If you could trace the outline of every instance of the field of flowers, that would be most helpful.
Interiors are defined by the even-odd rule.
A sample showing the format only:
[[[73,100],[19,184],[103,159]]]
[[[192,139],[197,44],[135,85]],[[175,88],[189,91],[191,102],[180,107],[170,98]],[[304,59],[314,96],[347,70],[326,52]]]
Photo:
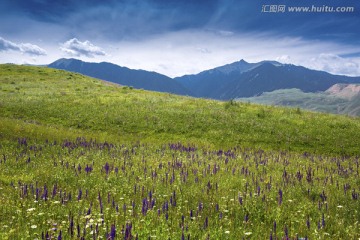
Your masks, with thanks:
[[[59,142],[32,142],[23,137],[15,142],[1,147],[0,172],[1,193],[0,198],[0,239],[243,239],[302,239],[358,239],[360,235],[359,213],[360,209],[360,195],[359,158],[327,157],[306,154],[298,154],[238,148],[224,149],[199,148],[178,143],[170,143],[158,146],[140,144],[124,145],[117,143],[98,142],[81,138]]]
[[[77,74],[45,68],[8,65],[0,65],[0,239],[222,239],[360,239],[360,183],[359,170],[360,118],[313,113],[300,110],[268,107],[243,103],[211,101],[143,91],[109,84]]]

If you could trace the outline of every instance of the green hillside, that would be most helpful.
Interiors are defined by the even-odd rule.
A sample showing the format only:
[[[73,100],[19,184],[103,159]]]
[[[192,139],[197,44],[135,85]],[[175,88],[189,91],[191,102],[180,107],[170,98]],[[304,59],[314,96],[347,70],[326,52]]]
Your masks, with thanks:
[[[234,102],[223,102],[131,89],[65,71],[39,67],[0,65],[0,239],[275,239],[290,238],[329,239],[360,239],[360,203],[359,157],[360,153],[360,119],[356,118]]]
[[[50,69],[9,65],[1,65],[0,70],[1,87],[0,91],[1,111],[0,116],[2,125],[6,127],[1,130],[1,138],[30,136],[45,139],[61,139],[81,135],[109,141],[144,142],[156,142],[161,143],[165,141],[193,143],[218,147],[248,146],[258,148],[302,151],[322,153],[359,154],[360,131],[359,133],[360,122],[359,118],[352,118],[305,112],[280,108],[252,105],[245,103],[225,102],[197,99],[161,93],[149,92],[118,86],[73,73]]]

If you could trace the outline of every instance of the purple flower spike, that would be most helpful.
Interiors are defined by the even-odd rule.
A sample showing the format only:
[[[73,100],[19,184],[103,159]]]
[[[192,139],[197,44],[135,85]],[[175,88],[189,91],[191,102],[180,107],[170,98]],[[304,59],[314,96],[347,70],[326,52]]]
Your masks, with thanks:
[[[276,229],[277,225],[275,220],[273,224],[273,229],[276,234]]]
[[[287,238],[288,236],[288,229],[286,225],[284,228],[284,233]]]
[[[283,197],[283,193],[281,189],[279,189],[278,196],[279,194],[278,203],[280,206],[282,203]]]
[[[245,214],[244,221],[247,222],[248,222],[249,218],[249,215],[247,214]]]
[[[306,222],[308,230],[309,228],[310,230],[310,221],[309,216]]]
[[[111,240],[115,239],[116,235],[116,228],[114,224],[112,224],[111,227],[110,235],[110,239],[113,239]]]
[[[82,191],[80,188],[79,190],[77,199],[78,201],[81,200],[82,195]]]
[[[57,239],[60,240],[62,240],[62,231],[60,230],[59,234]]]

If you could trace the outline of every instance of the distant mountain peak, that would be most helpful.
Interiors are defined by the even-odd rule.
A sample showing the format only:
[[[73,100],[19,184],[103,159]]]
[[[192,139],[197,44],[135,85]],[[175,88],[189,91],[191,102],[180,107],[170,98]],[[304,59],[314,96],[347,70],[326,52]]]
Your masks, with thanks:
[[[241,97],[249,97],[259,95],[265,92],[270,92],[279,89],[286,89],[297,88],[305,92],[311,92],[324,91],[336,83],[360,83],[360,77],[354,77],[338,76],[325,72],[313,70],[300,66],[289,64],[283,64],[279,62],[271,60],[267,60],[255,63],[249,63],[242,59],[239,61],[202,72],[199,74],[176,78],[176,80],[193,92],[195,97],[201,97],[225,100]]]
[[[212,70],[218,71],[225,74],[229,74],[233,72],[243,72],[248,70],[251,69],[252,65],[252,64],[249,63],[242,59],[239,61],[235,62],[218,67]]]

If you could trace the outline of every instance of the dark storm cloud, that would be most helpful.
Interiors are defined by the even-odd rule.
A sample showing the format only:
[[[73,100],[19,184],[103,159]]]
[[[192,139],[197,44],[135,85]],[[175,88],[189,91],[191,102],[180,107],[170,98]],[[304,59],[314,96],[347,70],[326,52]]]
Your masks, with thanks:
[[[4,4],[10,13],[20,13],[36,21],[54,23],[68,27],[73,35],[77,34],[92,38],[99,37],[114,39],[125,39],[144,38],[151,35],[188,29],[218,29],[237,33],[250,32],[268,32],[281,36],[299,36],[310,39],[341,41],[351,44],[359,44],[360,32],[355,30],[360,24],[360,2],[356,0],[319,0],[305,1],[283,0],[195,0],[109,0],[98,1],[94,0],[25,0],[5,0]],[[263,5],[271,5],[302,6],[347,6],[354,7],[355,13],[267,13],[261,12]]]

